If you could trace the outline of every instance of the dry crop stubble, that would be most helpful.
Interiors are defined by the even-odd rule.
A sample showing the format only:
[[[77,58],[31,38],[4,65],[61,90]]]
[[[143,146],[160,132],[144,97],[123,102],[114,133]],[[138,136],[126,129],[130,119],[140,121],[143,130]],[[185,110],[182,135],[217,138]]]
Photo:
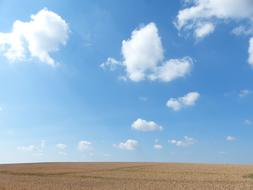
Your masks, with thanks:
[[[40,164],[24,164],[0,165],[0,190],[43,190],[47,189],[56,190],[127,190],[156,190],[154,189],[165,190],[169,189],[182,190],[186,189],[189,190],[217,189],[223,190],[227,189],[232,190],[253,190],[253,166],[239,165],[216,165],[194,164],[159,163],[42,163]]]

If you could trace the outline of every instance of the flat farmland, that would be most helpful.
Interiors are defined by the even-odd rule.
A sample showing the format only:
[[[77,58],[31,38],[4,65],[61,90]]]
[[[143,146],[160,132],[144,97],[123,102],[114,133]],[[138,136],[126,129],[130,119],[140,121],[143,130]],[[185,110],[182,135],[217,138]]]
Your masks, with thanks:
[[[241,165],[218,165],[196,164],[159,163],[40,163],[36,164],[20,164],[0,165],[0,190],[157,190],[206,190],[253,190],[253,166]]]

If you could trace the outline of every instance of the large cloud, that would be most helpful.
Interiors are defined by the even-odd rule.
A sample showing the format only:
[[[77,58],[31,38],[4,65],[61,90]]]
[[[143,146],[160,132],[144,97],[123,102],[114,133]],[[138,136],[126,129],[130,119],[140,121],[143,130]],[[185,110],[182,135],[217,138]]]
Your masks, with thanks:
[[[69,29],[68,25],[65,20],[55,13],[46,9],[42,9],[36,14],[31,16],[31,20],[27,22],[16,20],[13,24],[12,31],[9,33],[0,33],[0,48],[6,57],[11,61],[23,60],[31,57],[39,59],[42,62],[50,65],[54,65],[55,63],[54,59],[51,57],[50,53],[58,50],[61,45],[65,45],[68,39]]]
[[[253,35],[253,0],[189,0],[185,0],[187,7],[179,11],[177,17],[175,24],[178,30],[184,30],[189,31],[189,30],[193,31],[197,39],[201,39],[207,36],[215,30],[215,25],[221,21],[225,22],[229,20],[236,21],[237,24],[239,20],[240,21],[245,21],[250,24],[241,25],[235,28],[232,32],[237,35],[245,34],[246,35]],[[253,41],[251,37],[250,42],[248,63],[253,65]]]
[[[123,40],[122,45],[122,52],[124,59],[123,63],[126,68],[127,73],[129,78],[134,81],[139,81],[145,79],[148,72],[153,72],[157,66],[163,59],[163,50],[161,40],[156,25],[153,23],[151,23],[138,30],[134,30],[130,39],[126,40]]]
[[[125,78],[129,79],[133,81],[137,82],[145,80],[158,80],[168,82],[184,76],[190,72],[192,65],[192,58],[188,57],[177,59],[164,60],[164,51],[157,27],[154,23],[150,23],[145,26],[134,30],[130,38],[122,41],[122,45],[121,50],[123,56],[123,60],[120,65],[125,69],[126,73]],[[109,61],[113,58],[109,58],[107,62],[102,64],[101,67],[107,66],[107,67],[111,68],[110,65],[114,66],[120,62],[116,61]]]
[[[153,121],[148,121],[138,118],[137,120],[133,122],[132,127],[135,130],[141,131],[145,132],[150,131],[162,130],[163,129],[162,126],[159,125]]]

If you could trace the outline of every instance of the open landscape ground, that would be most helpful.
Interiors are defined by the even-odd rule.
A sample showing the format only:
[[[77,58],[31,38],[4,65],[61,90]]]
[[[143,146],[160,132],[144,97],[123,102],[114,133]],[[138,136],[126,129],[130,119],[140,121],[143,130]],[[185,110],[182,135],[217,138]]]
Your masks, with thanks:
[[[24,164],[0,165],[0,190],[129,190],[166,190],[170,189],[175,190],[203,190],[207,189],[222,190],[253,190],[253,166],[241,165],[216,165],[194,164],[159,163],[41,163],[39,164]]]

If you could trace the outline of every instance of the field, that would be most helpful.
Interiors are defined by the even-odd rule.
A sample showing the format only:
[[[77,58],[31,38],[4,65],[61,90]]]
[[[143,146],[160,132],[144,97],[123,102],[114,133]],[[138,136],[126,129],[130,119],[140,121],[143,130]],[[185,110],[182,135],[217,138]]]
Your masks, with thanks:
[[[238,190],[253,190],[253,166],[240,165],[215,165],[193,164],[158,163],[42,163],[38,164],[24,164],[0,165],[0,190],[171,190]]]

